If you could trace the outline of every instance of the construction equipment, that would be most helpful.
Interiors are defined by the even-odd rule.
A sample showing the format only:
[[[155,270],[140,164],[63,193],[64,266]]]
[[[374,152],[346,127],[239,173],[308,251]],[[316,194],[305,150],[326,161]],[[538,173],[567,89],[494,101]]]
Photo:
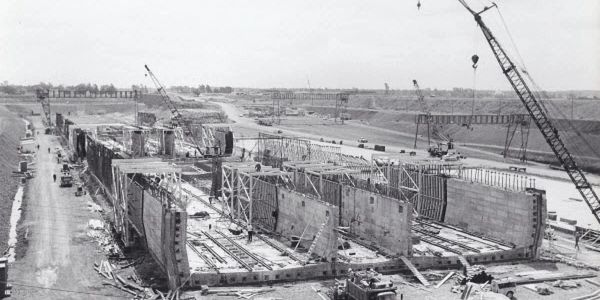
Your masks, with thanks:
[[[77,187],[75,194],[76,197],[79,197],[85,195],[86,193],[84,189],[82,184],[78,184]]]
[[[73,183],[73,178],[70,172],[61,172],[60,181],[59,187],[72,187]]]
[[[148,74],[148,75],[154,84],[163,101],[172,114],[171,123],[170,125],[173,127],[178,127],[182,128],[184,132],[184,136],[190,136],[193,142],[193,146],[197,149],[200,154],[205,157],[211,157],[217,155],[220,151],[217,149],[215,149],[215,153],[209,153],[210,149],[214,149],[214,147],[207,147],[203,150],[196,136],[193,132],[190,124],[184,121],[182,115],[170,97],[167,93],[164,87],[146,64],[144,66]]]
[[[397,287],[389,280],[383,280],[381,274],[374,271],[362,271],[348,275],[352,278],[350,278],[338,283],[334,288],[333,296],[333,300],[346,300],[350,299],[355,300],[393,300],[397,299]]]
[[[434,123],[432,127],[432,119],[431,112],[428,107],[423,93],[419,86],[417,80],[413,80],[413,87],[415,88],[415,92],[422,112],[427,116],[426,119],[427,131],[428,145],[431,146],[431,137],[430,130],[436,138],[440,140],[447,142],[452,142],[448,138],[443,135]],[[416,122],[417,126],[415,134],[414,148],[416,149],[417,145],[418,133],[419,122]],[[418,114],[416,118],[419,118]]]
[[[558,130],[552,123],[545,109],[528,86],[516,65],[512,61],[495,37],[491,31],[482,20],[481,14],[492,8],[497,7],[494,2],[491,6],[487,6],[482,10],[477,12],[470,8],[464,0],[458,0],[473,16],[487,41],[499,64],[502,71],[518,96],[558,160],[585,201],[599,224],[600,222],[600,200],[583,172],[579,167],[563,141],[560,137]]]
[[[257,123],[260,125],[265,126],[271,126],[273,125],[273,121],[271,119],[263,118],[262,119],[258,119]]]
[[[51,129],[52,127],[51,113],[49,97],[49,90],[37,89],[36,91],[36,95],[38,99],[39,102],[41,103],[44,115],[44,119],[42,119],[43,122],[45,126]]]
[[[454,149],[454,145],[452,141],[448,141],[450,142],[438,142],[434,145],[433,145],[428,148],[428,152],[432,157],[436,157],[441,158],[444,156],[449,154],[449,151]]]

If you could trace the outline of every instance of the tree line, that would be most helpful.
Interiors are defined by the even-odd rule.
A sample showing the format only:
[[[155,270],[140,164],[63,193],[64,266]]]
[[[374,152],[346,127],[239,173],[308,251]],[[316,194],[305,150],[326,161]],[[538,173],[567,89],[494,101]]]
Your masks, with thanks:
[[[197,87],[183,86],[172,86],[168,89],[174,92],[185,93],[191,93],[197,95],[199,95],[203,93],[224,93],[228,94],[233,92],[233,88],[229,86],[221,87],[211,87],[210,85],[206,84],[207,85],[202,84]]]
[[[23,85],[9,84],[6,80],[0,84],[0,93],[11,95],[22,95],[30,93],[35,93],[38,89],[47,90],[60,90],[82,92],[98,93],[99,92],[115,92],[119,90],[112,84],[100,84],[102,85],[87,83],[83,83],[75,85],[53,85],[52,83],[48,83],[40,82],[39,84],[29,85]]]

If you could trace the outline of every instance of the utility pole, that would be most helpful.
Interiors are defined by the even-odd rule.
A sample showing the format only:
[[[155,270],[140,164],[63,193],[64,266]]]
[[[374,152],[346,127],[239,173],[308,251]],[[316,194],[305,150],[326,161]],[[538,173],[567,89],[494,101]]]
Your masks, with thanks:
[[[571,120],[575,119],[574,118],[574,112],[573,114],[574,108],[574,96],[572,95],[570,95],[571,101]]]

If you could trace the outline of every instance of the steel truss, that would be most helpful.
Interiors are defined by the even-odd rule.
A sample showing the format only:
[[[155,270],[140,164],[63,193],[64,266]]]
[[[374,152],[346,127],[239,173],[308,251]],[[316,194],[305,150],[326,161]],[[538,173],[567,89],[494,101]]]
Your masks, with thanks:
[[[130,246],[132,242],[131,229],[135,230],[140,235],[144,235],[142,228],[137,228],[129,216],[129,188],[132,184],[135,178],[141,176],[147,179],[149,191],[155,197],[160,200],[163,206],[170,208],[176,205],[185,210],[185,206],[181,200],[182,193],[181,184],[181,169],[170,163],[164,162],[157,158],[144,158],[142,159],[117,159],[113,160],[111,165],[112,171],[114,203],[114,216],[115,228],[117,232],[121,233],[122,240],[126,246]]]
[[[290,176],[292,173],[279,170],[279,169],[262,165],[258,163],[240,162],[224,162],[222,166],[221,178],[223,186],[221,190],[222,201],[222,205],[226,215],[242,224],[250,225],[254,222],[253,209],[253,201],[262,201],[254,196],[256,180],[266,180],[280,184],[291,184]]]
[[[362,172],[359,170],[351,169],[331,163],[326,163],[315,161],[292,161],[283,163],[283,169],[293,174],[293,182],[299,182],[299,177],[303,177],[304,187],[310,189],[313,194],[319,199],[322,200],[325,193],[325,187],[324,180],[333,179],[337,182],[346,182],[353,186],[355,186],[352,175]]]

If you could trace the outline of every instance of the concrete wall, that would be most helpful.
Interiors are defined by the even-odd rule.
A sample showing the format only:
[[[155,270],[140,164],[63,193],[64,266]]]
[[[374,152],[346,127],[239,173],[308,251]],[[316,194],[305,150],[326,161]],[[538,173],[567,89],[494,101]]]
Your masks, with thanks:
[[[347,186],[342,187],[342,218],[341,222],[342,226],[350,226],[351,232],[358,235],[363,238],[375,242],[390,253],[410,256],[412,252],[411,232],[412,212],[412,204],[367,191]]]
[[[315,254],[328,259],[335,257],[337,249],[337,241],[338,233],[333,229],[337,228],[339,220],[338,214],[339,208],[335,206],[313,198],[309,198],[302,194],[279,187],[278,191],[279,209],[276,228],[282,235],[287,237],[296,236],[301,236],[306,227],[304,239],[308,238],[310,240],[301,244],[306,248],[310,247],[313,237],[315,236],[326,219],[328,213],[329,218],[313,252]]]
[[[449,178],[447,190],[447,205],[445,219],[446,223],[512,243],[519,247],[538,247],[543,237],[544,224],[546,216],[546,205],[545,192],[533,189],[526,192],[517,192],[505,190],[490,186]]]
[[[132,149],[130,149],[133,157],[135,158],[140,157],[144,157],[145,155],[145,136],[143,131],[135,130],[131,132],[131,145]]]
[[[143,193],[143,217],[144,227],[148,250],[164,272],[167,274],[170,289],[173,289],[180,285],[189,275],[189,265],[187,257],[187,252],[185,247],[187,222],[187,214],[175,208],[168,208],[162,205],[159,199],[155,198],[147,189]]]
[[[144,236],[143,213],[143,202],[144,192],[143,183],[134,180],[128,185],[127,198],[127,217],[130,221],[135,231],[142,237]]]
[[[160,153],[167,155],[173,156],[175,153],[175,134],[173,130],[161,130],[160,148]]]
[[[99,142],[96,141],[89,136],[87,136],[87,153],[86,157],[88,165],[88,169],[104,186],[108,190],[112,192],[113,183],[112,176],[112,166],[111,168],[112,159],[120,158],[113,150],[108,148]]]
[[[369,268],[384,274],[411,274],[406,265],[398,258],[375,263],[348,263],[339,261],[306,265],[302,267],[281,269],[282,270],[246,272],[225,272],[221,273],[213,272],[193,273],[187,284],[188,287],[196,288],[202,285],[217,286],[259,284],[292,281],[321,279],[345,276],[349,268],[356,272],[365,270]],[[517,248],[511,250],[491,253],[468,255],[464,257],[472,264],[487,264],[505,262],[513,262],[523,260],[528,260],[532,257],[528,248]],[[463,268],[457,256],[440,257],[430,256],[412,257],[411,261],[419,270],[432,269],[450,269]]]
[[[144,200],[143,209],[143,218],[145,235],[148,249],[158,264],[165,270],[165,256],[162,245],[163,211],[163,207],[159,200],[153,197],[148,191],[144,191],[143,195]]]

